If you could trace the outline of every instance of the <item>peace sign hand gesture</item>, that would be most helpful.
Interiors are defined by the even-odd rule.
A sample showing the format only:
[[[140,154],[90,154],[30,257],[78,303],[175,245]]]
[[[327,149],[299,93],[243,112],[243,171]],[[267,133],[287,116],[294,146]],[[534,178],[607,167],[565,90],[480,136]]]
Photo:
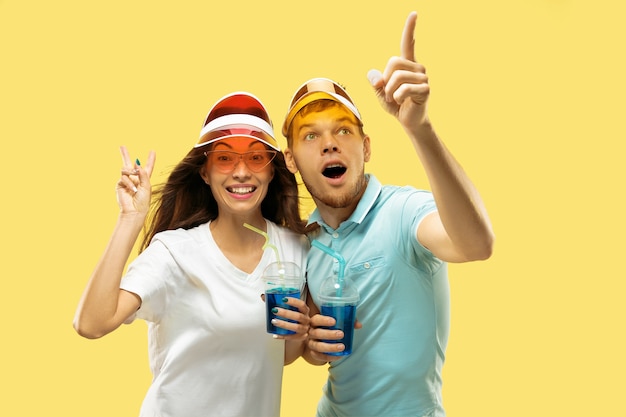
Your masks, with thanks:
[[[154,165],[156,156],[154,151],[150,151],[145,168],[140,165],[139,161],[132,163],[126,147],[122,146],[120,148],[123,164],[121,175],[116,187],[117,193],[117,200],[120,207],[120,214],[137,214],[146,215],[149,211],[151,195],[151,189],[150,178]]]
[[[401,57],[394,56],[390,58],[383,73],[375,69],[370,70],[367,76],[377,95],[381,104],[385,110],[397,118],[404,127],[408,128],[416,123],[420,124],[427,121],[426,107],[430,89],[425,67],[415,60],[414,45],[415,47],[414,33],[416,25],[417,13],[411,12],[406,21],[401,40]]]

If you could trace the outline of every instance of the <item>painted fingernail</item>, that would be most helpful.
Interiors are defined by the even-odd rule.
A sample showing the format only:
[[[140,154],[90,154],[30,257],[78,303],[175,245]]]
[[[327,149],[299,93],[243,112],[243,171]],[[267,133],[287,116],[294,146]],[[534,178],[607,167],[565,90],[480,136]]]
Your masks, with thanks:
[[[271,311],[273,311],[271,312],[275,314],[278,313],[278,309],[275,307],[274,308],[273,307]]]
[[[137,193],[138,190],[137,187],[133,186],[133,188],[132,188],[134,193]]]
[[[282,300],[282,302],[287,303],[288,302],[288,298],[286,297],[285,296]]]
[[[135,162],[137,166],[141,166],[139,159],[137,158]]]

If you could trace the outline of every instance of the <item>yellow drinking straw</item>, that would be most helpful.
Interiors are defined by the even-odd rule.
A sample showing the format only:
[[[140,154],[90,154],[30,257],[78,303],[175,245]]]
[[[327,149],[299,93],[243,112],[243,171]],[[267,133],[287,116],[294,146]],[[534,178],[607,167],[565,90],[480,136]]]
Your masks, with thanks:
[[[269,242],[269,237],[267,233],[247,223],[244,223],[243,226],[261,235],[265,238],[265,242],[262,248],[263,250],[269,247],[269,248],[273,249],[279,266],[279,274],[283,281],[284,279],[284,270],[282,265],[277,247]],[[283,283],[282,288],[285,288]]]
[[[262,249],[266,249],[268,247],[274,250],[274,252],[276,256],[277,262],[281,265],[282,265],[277,247],[269,242],[269,237],[267,233],[247,223],[244,223],[243,226],[261,235],[265,238],[265,242],[262,248]]]

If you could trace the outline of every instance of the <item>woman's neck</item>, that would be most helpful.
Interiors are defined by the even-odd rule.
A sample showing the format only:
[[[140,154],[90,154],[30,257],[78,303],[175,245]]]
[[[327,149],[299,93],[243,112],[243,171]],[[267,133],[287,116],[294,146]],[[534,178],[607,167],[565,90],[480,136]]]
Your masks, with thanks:
[[[241,270],[248,273],[252,273],[260,261],[263,254],[263,246],[265,242],[265,237],[243,226],[245,222],[263,231],[267,232],[267,225],[265,220],[262,216],[254,219],[250,218],[237,218],[229,216],[219,216],[209,224],[209,226],[214,240],[221,251],[232,264]]]

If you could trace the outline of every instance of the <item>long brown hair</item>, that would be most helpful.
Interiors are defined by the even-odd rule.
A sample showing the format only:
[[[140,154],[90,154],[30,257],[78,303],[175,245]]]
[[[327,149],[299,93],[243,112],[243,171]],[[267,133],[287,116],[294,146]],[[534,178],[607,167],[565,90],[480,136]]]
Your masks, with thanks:
[[[218,215],[218,206],[210,188],[201,177],[200,172],[206,161],[205,151],[207,147],[193,148],[175,167],[170,174],[166,182],[153,190],[152,214],[140,250],[147,248],[155,234],[167,230],[172,230],[180,228],[189,229],[215,219]],[[267,194],[261,205],[261,209],[263,217],[277,224],[288,228],[298,233],[304,233],[305,223],[300,216],[297,178],[287,169],[282,152],[278,152],[273,161],[274,175],[269,185]]]

